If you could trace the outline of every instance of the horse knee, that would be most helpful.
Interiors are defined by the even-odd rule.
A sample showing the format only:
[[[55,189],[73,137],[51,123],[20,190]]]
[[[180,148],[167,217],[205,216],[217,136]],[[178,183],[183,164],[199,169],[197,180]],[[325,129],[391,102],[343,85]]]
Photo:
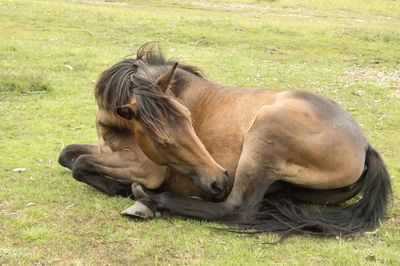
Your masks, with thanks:
[[[72,167],[72,175],[76,180],[81,181],[82,181],[82,178],[89,172],[91,165],[89,159],[87,155],[80,155],[75,161]]]
[[[63,166],[66,167],[70,166],[69,165],[68,155],[70,154],[71,146],[73,145],[69,145],[63,149],[60,154],[58,158],[58,163]]]
[[[75,144],[70,144],[72,145],[69,145],[62,150],[59,156],[58,161],[59,164],[72,170],[72,165],[76,159],[79,155],[78,151],[79,145]]]

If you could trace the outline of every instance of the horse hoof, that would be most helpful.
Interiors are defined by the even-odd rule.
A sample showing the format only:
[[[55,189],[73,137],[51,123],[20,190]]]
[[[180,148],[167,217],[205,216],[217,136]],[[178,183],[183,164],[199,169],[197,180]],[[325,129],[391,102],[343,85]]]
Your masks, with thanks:
[[[131,186],[132,193],[134,197],[135,201],[136,200],[143,198],[147,196],[147,194],[143,189],[143,187],[139,184],[135,182],[133,182]]]
[[[146,219],[150,219],[154,218],[155,214],[145,205],[142,203],[137,201],[135,204],[125,210],[121,212],[121,215],[126,216],[133,217],[131,218]]]

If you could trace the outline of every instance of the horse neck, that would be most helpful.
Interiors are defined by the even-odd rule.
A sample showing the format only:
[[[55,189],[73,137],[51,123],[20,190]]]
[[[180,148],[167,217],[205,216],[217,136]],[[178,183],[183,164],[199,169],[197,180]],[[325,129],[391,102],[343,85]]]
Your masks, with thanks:
[[[173,86],[172,91],[177,98],[189,109],[192,115],[196,115],[196,109],[201,108],[201,104],[206,97],[208,101],[212,100],[210,98],[215,94],[219,85],[204,78],[198,76],[186,71],[178,69],[175,75],[175,86]]]

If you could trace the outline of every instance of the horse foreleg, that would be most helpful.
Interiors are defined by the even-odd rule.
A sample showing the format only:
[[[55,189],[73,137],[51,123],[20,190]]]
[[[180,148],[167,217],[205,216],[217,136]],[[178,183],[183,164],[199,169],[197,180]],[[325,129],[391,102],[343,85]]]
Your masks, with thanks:
[[[132,190],[131,186],[133,182],[136,182],[143,185],[147,188],[152,189],[156,188],[164,182],[166,168],[158,165],[153,165],[149,166],[150,162],[143,162],[137,152],[126,150],[108,153],[97,153],[80,155],[75,161],[72,167],[73,177],[77,180],[92,186],[101,191],[111,196],[117,195],[126,196],[132,195]],[[136,192],[138,187],[133,187]]]
[[[58,160],[59,164],[71,170],[74,162],[80,155],[87,154],[94,154],[98,153],[98,145],[80,144],[71,144],[64,148],[60,154]]]
[[[74,167],[75,163],[80,156],[99,155],[98,145],[81,144],[71,144],[63,149],[59,156],[58,162],[63,166],[73,171],[73,175],[75,179],[86,183],[109,195],[115,195],[128,196],[132,194],[131,185],[127,183],[125,184],[113,179],[105,177],[92,169],[92,171],[86,170],[82,163],[84,159],[79,161],[78,166]]]

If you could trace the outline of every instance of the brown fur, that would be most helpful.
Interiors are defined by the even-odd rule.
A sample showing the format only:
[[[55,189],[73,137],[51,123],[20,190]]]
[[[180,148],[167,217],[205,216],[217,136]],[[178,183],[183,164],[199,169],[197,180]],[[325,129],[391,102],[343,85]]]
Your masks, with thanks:
[[[239,213],[254,211],[266,193],[285,191],[293,196],[305,201],[334,204],[339,203],[366,189],[363,182],[347,193],[344,188],[357,182],[364,171],[367,153],[374,157],[370,162],[379,164],[378,174],[382,180],[382,195],[381,208],[386,207],[386,194],[390,185],[386,171],[379,157],[372,151],[355,120],[337,104],[323,96],[306,92],[279,92],[255,88],[244,89],[216,84],[203,78],[194,67],[180,65],[175,72],[175,62],[167,61],[158,50],[153,50],[150,44],[139,49],[137,59],[126,59],[105,71],[96,85],[95,93],[99,108],[97,119],[100,152],[107,145],[116,156],[108,156],[114,165],[113,170],[103,166],[102,153],[93,156],[91,160],[97,161],[95,171],[113,177],[113,171],[121,173],[114,179],[138,182],[149,188],[172,192],[185,196],[200,196],[205,199],[224,200],[213,205],[168,194],[162,194],[147,198],[142,201],[146,206],[155,210],[166,210],[189,216],[209,219],[241,221],[250,217]],[[124,174],[118,165],[134,165]],[[324,224],[328,228],[337,228],[328,221]],[[94,178],[87,178],[83,181],[92,184]],[[307,196],[304,191],[318,191]],[[368,175],[364,182],[369,182],[372,177]],[[230,176],[226,181],[225,168]],[[292,184],[289,191],[284,184]],[[146,181],[146,172],[152,182]],[[112,194],[107,188],[101,191]],[[121,105],[124,109],[117,113]],[[169,82],[160,82],[162,78]],[[368,206],[361,202],[359,206]]]

